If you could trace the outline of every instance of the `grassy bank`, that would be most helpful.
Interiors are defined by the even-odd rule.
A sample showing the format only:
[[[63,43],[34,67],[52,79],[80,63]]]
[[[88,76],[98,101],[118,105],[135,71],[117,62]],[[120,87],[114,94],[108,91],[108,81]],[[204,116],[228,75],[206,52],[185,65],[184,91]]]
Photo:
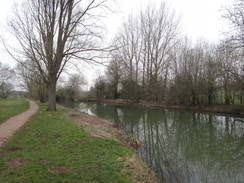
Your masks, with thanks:
[[[59,109],[58,112],[46,112],[46,105],[41,103],[39,112],[35,115],[0,149],[0,182],[33,182],[37,183],[62,182],[95,182],[99,183],[129,182],[150,182],[148,171],[142,171],[135,172],[136,166],[138,166],[138,162],[134,156],[133,152],[130,148],[126,147],[119,142],[111,138],[101,138],[92,136],[86,131],[75,123],[67,120],[65,117],[69,111],[65,109]]]
[[[29,108],[29,102],[25,100],[6,99],[0,99],[0,124],[8,119],[25,111]]]

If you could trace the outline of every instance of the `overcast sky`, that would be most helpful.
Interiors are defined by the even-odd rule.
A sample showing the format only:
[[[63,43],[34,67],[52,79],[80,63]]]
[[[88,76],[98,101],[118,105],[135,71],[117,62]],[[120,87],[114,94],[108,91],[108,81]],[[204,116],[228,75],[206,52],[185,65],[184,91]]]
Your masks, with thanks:
[[[221,17],[221,13],[220,11],[222,8],[232,4],[233,0],[166,0],[167,4],[173,9],[175,9],[176,13],[182,15],[182,32],[192,38],[193,42],[200,38],[203,38],[211,42],[216,42],[221,38],[221,34],[225,31],[227,31],[227,25]],[[149,3],[159,3],[163,0],[115,0],[117,4],[118,12],[117,14],[112,14],[108,18],[108,23],[107,28],[110,35],[114,34],[121,25],[122,21],[132,12],[138,12],[145,7]],[[7,17],[11,12],[11,8],[13,3],[18,0],[0,0],[0,23],[1,29],[0,34],[5,30],[2,28]],[[1,44],[0,49],[1,58],[0,56],[0,62],[8,64],[15,65],[15,63],[5,52]]]
[[[181,15],[183,32],[187,34],[194,39],[198,39],[199,37],[203,37],[210,41],[215,41],[219,40],[221,32],[223,32],[226,28],[226,22],[221,18],[221,14],[220,10],[233,2],[233,0],[166,0],[167,4],[173,9],[175,9],[176,13]],[[114,22],[117,18],[126,17],[131,11],[138,12],[145,7],[149,3],[159,3],[164,0],[117,0],[118,5],[122,13],[118,15],[113,18]],[[119,26],[119,20],[114,28],[115,27]]]

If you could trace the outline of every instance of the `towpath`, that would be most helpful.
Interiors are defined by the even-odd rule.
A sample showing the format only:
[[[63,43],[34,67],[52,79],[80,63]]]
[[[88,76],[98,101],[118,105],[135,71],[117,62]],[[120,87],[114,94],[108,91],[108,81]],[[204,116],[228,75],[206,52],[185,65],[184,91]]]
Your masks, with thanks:
[[[0,147],[21,127],[26,123],[31,116],[37,112],[39,108],[37,104],[35,102],[31,101],[29,101],[30,105],[29,109],[26,111],[20,114],[9,119],[0,125]]]

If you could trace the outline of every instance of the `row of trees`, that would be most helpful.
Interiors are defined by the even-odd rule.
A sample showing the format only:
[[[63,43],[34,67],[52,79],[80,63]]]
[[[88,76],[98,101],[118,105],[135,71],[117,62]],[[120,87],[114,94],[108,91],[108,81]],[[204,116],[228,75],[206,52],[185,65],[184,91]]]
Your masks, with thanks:
[[[243,16],[241,21],[236,17],[235,21],[240,21],[235,26],[237,32],[229,39],[224,40],[217,44],[210,44],[203,40],[199,40],[196,44],[192,44],[189,38],[183,38],[179,33],[179,28],[180,22],[174,11],[172,11],[163,3],[159,8],[148,6],[146,10],[137,15],[131,16],[125,22],[115,38],[117,48],[112,54],[112,58],[106,72],[106,76],[102,79],[97,80],[94,89],[98,98],[121,98],[137,100],[160,101],[177,104],[210,105],[214,103],[224,102],[226,104],[233,104],[237,102],[243,103],[244,84],[243,81],[244,71],[243,58],[244,49],[243,44]],[[239,6],[234,6],[233,11],[228,10],[225,16],[232,20],[234,15],[240,16],[236,11],[243,13],[243,1],[237,1]],[[118,90],[118,85],[122,85],[122,91]]]
[[[56,110],[56,103],[57,81],[69,63],[73,63],[77,60],[90,63],[99,61],[102,52],[109,51],[112,58],[107,70],[105,79],[99,78],[94,86],[93,91],[98,98],[121,98],[137,100],[161,101],[173,103],[188,104],[215,104],[222,95],[226,104],[235,103],[237,98],[242,104],[243,92],[243,39],[243,18],[244,4],[242,0],[236,0],[236,4],[225,11],[224,18],[230,20],[232,27],[231,36],[215,46],[200,40],[197,44],[192,45],[188,38],[183,38],[180,34],[180,18],[163,3],[158,7],[148,6],[146,10],[137,15],[131,15],[118,32],[114,39],[115,46],[112,50],[100,45],[102,38],[103,27],[100,20],[108,11],[107,0],[100,1],[90,0],[25,0],[22,5],[15,7],[12,17],[8,22],[8,32],[16,39],[12,42],[4,40],[3,42],[7,50],[15,60],[19,63],[17,73],[25,87],[33,97],[39,98],[41,102],[48,101],[48,110]]]
[[[5,65],[0,62],[0,98],[6,98],[12,95],[19,95],[30,98],[38,100],[43,103],[47,102],[48,98],[47,93],[47,87],[43,79],[39,75],[39,71],[35,67],[31,61],[27,60],[24,64],[19,63],[14,69],[11,69],[9,65]],[[59,103],[70,101],[72,102],[77,101],[81,98],[82,91],[82,87],[86,84],[83,74],[71,74],[64,78],[60,79],[57,86],[57,94],[56,99]],[[27,92],[13,91],[14,87],[14,82],[16,86],[18,85],[17,89],[23,89]],[[29,67],[24,66],[28,65]]]
[[[15,74],[17,77],[15,78],[19,81],[18,82],[19,87],[25,89],[27,92],[28,97],[38,100],[43,103],[48,101],[48,94],[47,90],[48,88],[45,82],[41,76],[40,75],[40,71],[36,68],[34,63],[29,60],[27,60],[23,63],[19,63],[15,69]],[[81,87],[86,83],[84,78],[82,74],[70,74],[65,77],[61,77],[57,85],[57,89],[56,100],[57,102],[76,101],[80,99],[82,91]]]

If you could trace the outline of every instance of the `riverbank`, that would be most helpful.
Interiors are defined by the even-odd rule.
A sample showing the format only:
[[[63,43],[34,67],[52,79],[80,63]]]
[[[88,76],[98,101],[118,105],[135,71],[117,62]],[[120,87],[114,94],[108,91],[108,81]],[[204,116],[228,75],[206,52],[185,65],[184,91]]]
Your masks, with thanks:
[[[81,100],[81,102],[95,102],[108,103],[122,105],[130,105],[146,107],[152,107],[168,109],[190,110],[206,112],[212,112],[216,113],[229,114],[236,115],[244,117],[244,106],[238,105],[220,105],[202,106],[182,105],[172,105],[159,102],[157,102],[139,101],[136,102],[131,100],[118,99],[114,100],[110,99],[97,100],[95,99],[84,99],[86,100]]]
[[[104,120],[81,113],[75,112],[67,109],[59,108],[57,112],[46,112],[46,104],[39,104],[40,108],[38,112],[18,131],[14,135],[4,146],[0,148],[0,182],[91,182],[156,182],[152,172],[136,157],[132,149],[124,144],[118,137],[122,137],[122,132],[109,123]],[[101,126],[107,126],[102,129]]]

